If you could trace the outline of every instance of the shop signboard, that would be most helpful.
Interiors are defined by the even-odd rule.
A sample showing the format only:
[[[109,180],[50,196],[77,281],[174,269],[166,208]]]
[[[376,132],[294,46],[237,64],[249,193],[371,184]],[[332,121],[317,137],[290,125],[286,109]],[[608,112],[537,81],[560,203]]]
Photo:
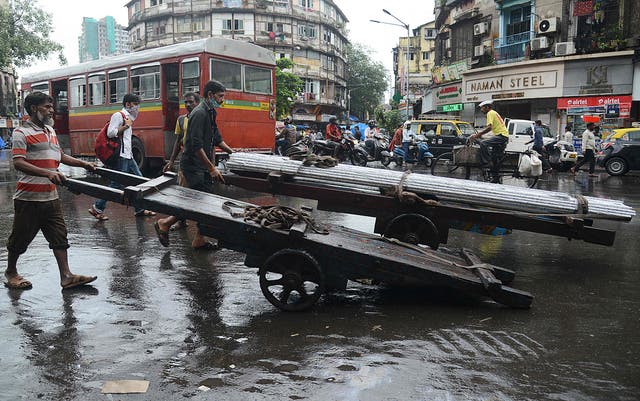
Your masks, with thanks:
[[[433,88],[433,103],[437,106],[441,106],[451,104],[461,103],[462,99],[462,83],[457,83],[455,84],[447,85],[435,88]]]

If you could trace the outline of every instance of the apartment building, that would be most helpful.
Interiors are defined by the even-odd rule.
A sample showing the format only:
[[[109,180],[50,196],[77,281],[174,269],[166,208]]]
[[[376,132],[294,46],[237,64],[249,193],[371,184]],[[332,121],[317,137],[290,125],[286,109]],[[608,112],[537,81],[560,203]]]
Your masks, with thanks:
[[[550,125],[553,131],[561,131],[566,124],[572,124],[575,132],[581,131],[583,124],[580,116],[587,114],[600,116],[604,129],[628,125],[638,118],[637,103],[640,98],[640,85],[634,85],[634,70],[636,79],[640,83],[634,50],[639,48],[640,27],[634,23],[640,15],[640,3],[633,0],[436,0],[435,15],[435,65],[432,76],[433,85],[423,96],[422,112],[446,112],[479,125],[484,125],[484,117],[479,111],[477,105],[484,100],[493,100],[497,110],[506,117],[532,119],[539,119]],[[441,93],[453,94],[444,101],[439,97]]]
[[[79,62],[84,62],[127,53],[130,51],[129,38],[129,34],[125,27],[118,25],[113,16],[107,16],[99,20],[88,17],[83,17],[82,28],[82,34],[78,37],[79,51]]]
[[[127,4],[129,15],[129,30],[133,51],[214,36],[224,37],[251,42],[273,51],[277,58],[286,57],[291,58],[295,65],[293,72],[304,80],[304,88],[296,100],[292,115],[295,121],[327,121],[332,116],[340,116],[346,111],[346,46],[348,42],[345,27],[348,20],[332,0],[131,0]]]

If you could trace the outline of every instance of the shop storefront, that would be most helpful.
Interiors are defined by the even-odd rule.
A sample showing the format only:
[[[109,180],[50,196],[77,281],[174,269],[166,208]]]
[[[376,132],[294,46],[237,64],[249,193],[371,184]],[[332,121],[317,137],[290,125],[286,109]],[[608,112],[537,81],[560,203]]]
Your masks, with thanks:
[[[584,131],[586,125],[582,117],[586,115],[598,117],[602,137],[606,136],[612,129],[631,126],[631,115],[634,69],[632,61],[633,51],[603,53],[585,56],[566,62],[565,67],[563,94],[557,101],[557,106],[559,114],[559,124],[562,129],[569,123],[575,135]]]
[[[533,120],[540,119],[554,131],[557,129],[556,116],[556,99],[562,95],[564,68],[562,61],[554,59],[549,60],[536,60],[506,65],[488,67],[465,72],[463,79],[463,91],[462,96],[465,109],[469,108],[473,110],[474,122],[477,126],[484,126],[485,118],[476,105],[485,100],[493,100],[495,109],[505,117],[512,118]]]

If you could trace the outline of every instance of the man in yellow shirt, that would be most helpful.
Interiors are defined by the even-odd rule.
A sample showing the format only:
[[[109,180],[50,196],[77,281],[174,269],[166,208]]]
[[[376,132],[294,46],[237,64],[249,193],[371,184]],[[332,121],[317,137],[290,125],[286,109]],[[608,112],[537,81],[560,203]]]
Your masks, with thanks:
[[[189,113],[198,105],[200,98],[198,94],[193,92],[188,92],[183,97],[185,108],[187,113],[178,117],[176,122],[175,133],[176,137],[173,148],[172,153],[168,162],[163,168],[163,172],[172,171],[177,157],[183,147],[187,130]],[[169,239],[166,231],[166,227],[171,227],[172,231],[188,227],[185,219],[180,220],[174,216],[170,216],[166,218],[158,220],[156,229],[163,244]],[[184,180],[182,172],[178,172],[178,184],[184,186]]]
[[[490,138],[480,141],[480,154],[483,165],[488,165],[491,169],[493,177],[492,182],[499,182],[496,162],[500,155],[505,149],[509,139],[509,134],[502,118],[493,108],[493,101],[489,100],[480,103],[479,107],[483,113],[487,115],[487,123],[485,128],[469,138],[470,142],[489,132],[493,134]]]

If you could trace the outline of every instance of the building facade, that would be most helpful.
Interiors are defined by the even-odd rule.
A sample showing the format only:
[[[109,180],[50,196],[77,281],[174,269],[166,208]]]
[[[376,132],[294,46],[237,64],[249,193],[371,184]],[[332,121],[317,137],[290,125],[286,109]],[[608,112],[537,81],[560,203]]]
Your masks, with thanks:
[[[129,37],[129,33],[125,27],[118,25],[112,16],[107,16],[99,20],[87,17],[83,17],[82,28],[82,32],[78,39],[79,49],[79,60],[81,63],[106,57],[114,56],[130,52]]]
[[[8,66],[0,69],[0,135],[3,139],[7,137],[14,126],[18,126],[19,120],[16,118],[18,114],[17,109],[17,97],[16,72],[12,66]],[[0,7],[8,7],[10,3],[6,0],[0,0]]]
[[[640,28],[634,22],[640,14],[640,3],[632,0],[445,0],[436,2],[435,14],[437,35],[435,41],[435,66],[433,70],[433,85],[425,94],[422,111],[426,113],[444,112],[480,126],[484,125],[484,117],[476,107],[483,100],[493,100],[496,108],[505,117],[540,120],[551,127],[552,131],[561,132],[565,125],[571,124],[575,132],[580,132],[584,124],[580,117],[585,114],[600,116],[604,130],[628,125],[638,118],[637,102],[640,98],[640,90],[634,86],[634,70],[638,73],[636,52],[639,44]]]
[[[133,51],[150,48],[212,36],[224,37],[251,42],[273,51],[277,58],[290,57],[294,63],[294,73],[304,81],[304,89],[297,98],[291,111],[295,121],[327,121],[332,115],[342,116],[346,110],[346,47],[348,43],[345,27],[348,21],[340,9],[330,0],[133,0],[127,3],[129,14],[129,30]]]
[[[432,70],[435,60],[435,40],[436,36],[435,21],[432,21],[413,29],[411,37],[400,37],[398,46],[393,49],[393,54],[394,60],[393,67],[395,87],[395,93],[400,95],[402,99],[399,104],[399,110],[405,110],[407,97],[418,109],[416,114],[420,112],[422,99],[422,95],[432,85]],[[408,79],[408,97],[407,94],[407,77]],[[408,67],[408,77],[407,76],[407,65]]]

